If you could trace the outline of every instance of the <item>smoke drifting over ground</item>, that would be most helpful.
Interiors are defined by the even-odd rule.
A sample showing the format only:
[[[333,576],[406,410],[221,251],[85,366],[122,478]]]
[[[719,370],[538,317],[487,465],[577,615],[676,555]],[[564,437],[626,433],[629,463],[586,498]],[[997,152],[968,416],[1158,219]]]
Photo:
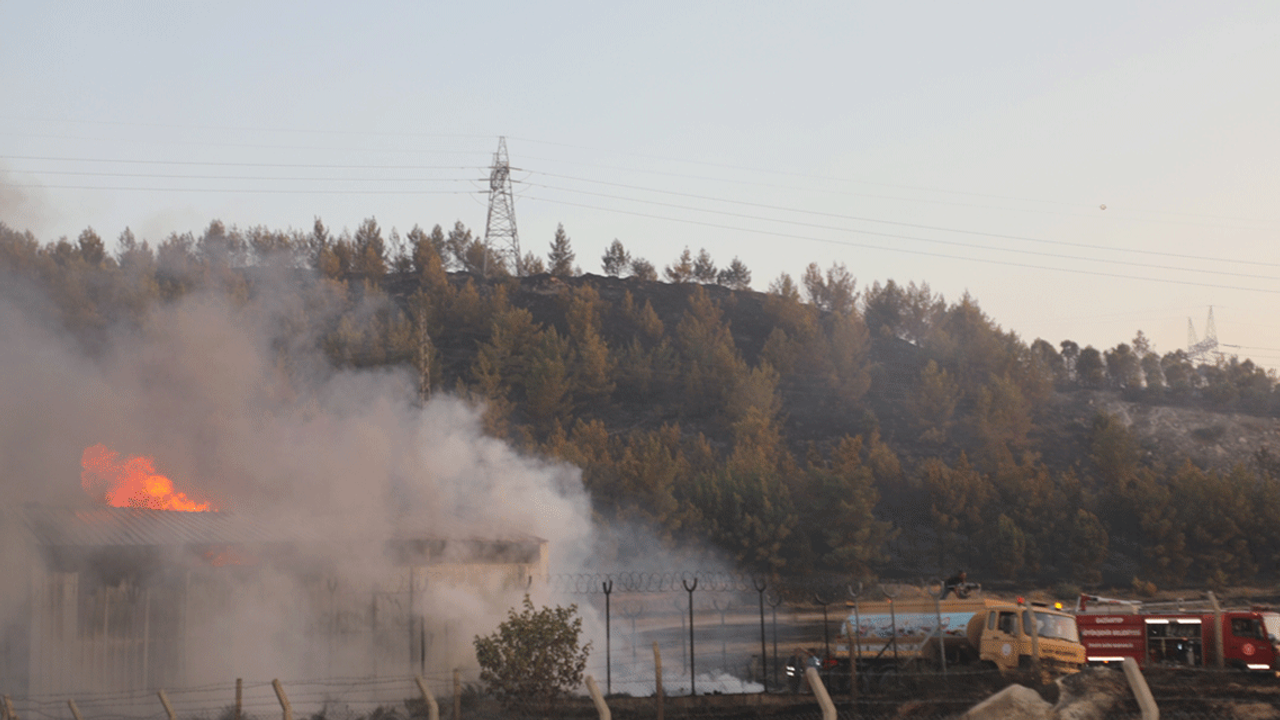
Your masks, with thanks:
[[[263,518],[312,538],[301,565],[326,565],[336,603],[345,589],[375,586],[393,571],[385,550],[387,538],[424,535],[464,539],[541,538],[547,540],[551,567],[558,572],[576,571],[594,543],[590,509],[577,469],[522,456],[503,442],[482,435],[477,408],[443,395],[417,408],[413,378],[406,372],[334,371],[293,319],[304,301],[286,294],[234,301],[215,293],[198,293],[152,312],[142,328],[112,330],[90,353],[54,320],[55,314],[15,278],[0,278],[0,415],[6,419],[0,435],[0,487],[5,505],[89,506],[92,501],[79,485],[83,449],[100,442],[125,455],[149,455],[180,491],[225,511]],[[232,617],[192,617],[188,634],[211,642],[203,676],[315,677],[300,659],[315,649],[293,641],[307,634],[310,618],[299,616],[299,602],[310,579],[301,569],[296,577],[254,578],[252,611]],[[466,662],[474,634],[490,632],[523,590],[425,583],[429,591],[413,599],[414,612],[449,625],[449,661]],[[368,654],[332,648],[326,674],[368,675]],[[217,642],[226,627],[237,627],[236,642]],[[350,612],[368,614],[368,593]]]

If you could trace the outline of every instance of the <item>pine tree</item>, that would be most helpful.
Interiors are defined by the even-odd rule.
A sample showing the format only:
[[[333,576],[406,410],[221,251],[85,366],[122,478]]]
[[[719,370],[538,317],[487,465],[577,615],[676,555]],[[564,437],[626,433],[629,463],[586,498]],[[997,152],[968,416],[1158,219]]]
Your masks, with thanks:
[[[632,262],[630,255],[619,240],[615,238],[602,257],[602,269],[606,276],[617,277],[629,270]]]
[[[751,278],[751,272],[739,258],[735,257],[729,266],[720,270],[716,279],[719,284],[734,290],[746,290],[750,288]]]
[[[565,231],[563,224],[559,224],[552,242],[548,256],[548,272],[552,275],[560,277],[570,277],[574,275],[574,268],[573,263],[576,256],[571,247],[570,240]]]
[[[692,264],[692,275],[694,280],[701,283],[712,283],[716,282],[718,274],[718,270],[708,251],[703,247]]]
[[[637,279],[650,282],[658,280],[658,275],[655,267],[649,261],[642,258],[636,258],[631,261],[631,275]]]
[[[676,283],[687,283],[693,278],[694,268],[692,254],[686,246],[682,253],[674,264],[667,266],[664,270],[664,275],[669,282]]]

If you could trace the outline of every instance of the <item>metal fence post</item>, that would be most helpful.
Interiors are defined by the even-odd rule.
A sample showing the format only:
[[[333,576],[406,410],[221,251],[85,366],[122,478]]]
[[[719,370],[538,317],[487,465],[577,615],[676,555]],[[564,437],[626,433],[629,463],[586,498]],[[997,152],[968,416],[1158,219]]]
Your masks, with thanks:
[[[893,650],[895,666],[900,664],[897,639],[896,614],[894,603],[894,599],[901,594],[901,589],[899,586],[892,594],[883,584],[879,587],[888,600],[891,618],[891,631],[892,635],[891,640]]]
[[[611,684],[611,630],[610,625],[611,611],[610,598],[613,587],[613,580],[610,579],[602,583],[602,590],[605,597],[605,603],[606,655],[606,691],[612,695]]]
[[[782,598],[779,594],[769,598],[768,600],[772,613],[772,628],[774,681],[775,687],[780,686],[780,666],[778,652],[777,607],[782,603]],[[762,640],[763,642],[763,614],[762,616]],[[764,651],[764,646],[762,641],[762,658]]]
[[[632,651],[632,665],[638,664],[638,648],[636,634],[636,619],[643,613],[643,607],[638,603],[627,603],[622,606],[621,611],[624,617],[630,621],[630,643]]]
[[[945,648],[945,637],[942,629],[940,607],[941,597],[945,590],[945,582],[938,581],[939,589],[936,594],[930,589],[931,585],[926,587],[926,591],[935,599],[935,619],[936,623],[935,630],[939,640],[939,658],[942,674],[945,679],[947,672],[947,662]]]
[[[655,694],[657,706],[657,720],[664,720],[664,689],[661,657],[658,643],[654,640],[653,645],[656,690]]]
[[[694,613],[693,594],[697,587],[698,581],[696,575],[691,584],[686,580],[682,580],[682,584],[689,596],[689,665],[691,688],[690,696],[696,696],[696,689],[695,653],[694,636]]]
[[[768,692],[768,668],[765,628],[764,605],[764,593],[766,586],[765,581],[759,578],[753,578],[753,584],[759,595],[760,621],[761,653],[761,681],[766,693]],[[776,638],[776,612],[775,614],[775,640]],[[776,657],[775,659],[775,675],[776,673]]]
[[[829,627],[828,612],[828,606],[831,601],[822,599],[816,591],[813,595],[814,601],[821,606],[823,615],[824,653],[824,663],[830,656]]]
[[[861,637],[860,610],[858,600],[864,586],[859,581],[857,591],[851,585],[847,587],[849,594],[853,601],[854,615],[854,627],[846,630],[846,634],[850,641],[850,671],[851,675],[850,694],[850,703],[856,702],[858,694],[857,665],[861,654]]]

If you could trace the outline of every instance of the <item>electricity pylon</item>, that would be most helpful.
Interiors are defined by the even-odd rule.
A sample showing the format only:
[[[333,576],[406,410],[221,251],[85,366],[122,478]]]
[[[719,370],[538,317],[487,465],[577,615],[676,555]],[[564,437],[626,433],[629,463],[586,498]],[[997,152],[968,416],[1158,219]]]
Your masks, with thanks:
[[[1206,326],[1206,332],[1204,340],[1198,340],[1191,319],[1188,317],[1188,345],[1187,352],[1188,360],[1195,362],[1204,362],[1212,356],[1214,360],[1221,359],[1212,306],[1210,306]]]
[[[485,251],[483,273],[486,278],[490,275],[490,258],[504,265],[511,274],[520,275],[522,264],[514,208],[514,199],[510,177],[510,169],[505,137],[499,137],[499,149],[495,152],[489,180],[490,188],[487,219],[484,239]]]

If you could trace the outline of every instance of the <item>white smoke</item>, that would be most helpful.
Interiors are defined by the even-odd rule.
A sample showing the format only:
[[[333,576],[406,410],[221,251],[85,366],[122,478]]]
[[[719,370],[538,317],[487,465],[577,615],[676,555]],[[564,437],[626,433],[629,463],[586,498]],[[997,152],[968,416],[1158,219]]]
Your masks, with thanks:
[[[231,612],[203,599],[188,608],[187,641],[202,652],[187,674],[212,681],[237,678],[366,676],[388,666],[403,674],[405,658],[370,657],[366,640],[331,627],[318,647],[313,619],[300,611],[299,598],[331,595],[336,617],[366,623],[381,610],[366,591],[384,581],[392,567],[381,542],[391,536],[482,538],[536,537],[547,541],[551,573],[693,570],[728,571],[706,552],[676,556],[640,521],[597,527],[578,468],[522,453],[482,432],[481,409],[445,393],[418,407],[414,379],[407,369],[337,370],[319,350],[318,329],[332,325],[345,299],[329,287],[282,280],[275,291],[259,283],[252,297],[204,291],[152,309],[140,327],[120,325],[74,334],[65,330],[66,317],[24,280],[0,277],[0,413],[8,420],[0,435],[0,498],[10,508],[32,500],[56,507],[90,503],[79,485],[83,449],[100,442],[123,454],[150,456],[180,491],[233,513],[255,516],[296,531],[309,542],[295,567],[234,589],[248,598]],[[472,638],[492,632],[521,598],[509,583],[425,583],[429,590],[413,598],[414,612],[430,619],[431,673],[475,665]],[[604,665],[604,613],[597,586],[585,588],[596,595],[552,594],[534,587],[535,604],[578,604],[593,669]],[[698,693],[757,691],[726,673],[698,677]],[[0,616],[22,603],[6,588]],[[615,604],[615,642],[622,621]],[[632,669],[652,678],[652,666]],[[326,580],[317,581],[316,568],[323,566]],[[615,603],[627,597],[620,583]],[[673,695],[681,687],[668,676]],[[314,657],[328,658],[318,670]]]
[[[471,539],[535,537],[547,541],[551,567],[570,572],[592,543],[591,510],[577,468],[522,455],[504,442],[482,435],[480,409],[444,394],[418,407],[413,379],[405,371],[336,371],[314,350],[315,338],[282,332],[301,303],[283,294],[247,302],[201,292],[150,313],[142,328],[116,327],[75,337],[61,330],[61,316],[15,279],[5,277],[0,286],[0,415],[7,419],[0,435],[0,493],[9,508],[33,501],[54,506],[88,505],[79,481],[81,452],[99,442],[122,454],[154,457],[157,470],[173,480],[177,489],[222,509],[292,527],[313,541],[296,572],[261,578],[241,590],[253,597],[230,617],[190,617],[187,631],[192,642],[207,646],[202,668],[189,668],[191,676],[301,677],[316,670],[299,662],[316,649],[297,640],[309,629],[298,609],[315,563],[337,570],[341,592],[376,586],[391,567],[383,541],[398,534]],[[416,611],[449,628],[449,637],[432,637],[435,648],[448,643],[447,660],[464,666],[475,662],[470,638],[491,631],[520,597],[509,588],[437,585],[414,601]],[[369,658],[358,653],[328,673],[367,675]],[[306,307],[315,326],[323,325],[328,308]],[[19,590],[6,584],[6,607],[20,606]],[[360,619],[369,613],[368,600],[350,610]]]

